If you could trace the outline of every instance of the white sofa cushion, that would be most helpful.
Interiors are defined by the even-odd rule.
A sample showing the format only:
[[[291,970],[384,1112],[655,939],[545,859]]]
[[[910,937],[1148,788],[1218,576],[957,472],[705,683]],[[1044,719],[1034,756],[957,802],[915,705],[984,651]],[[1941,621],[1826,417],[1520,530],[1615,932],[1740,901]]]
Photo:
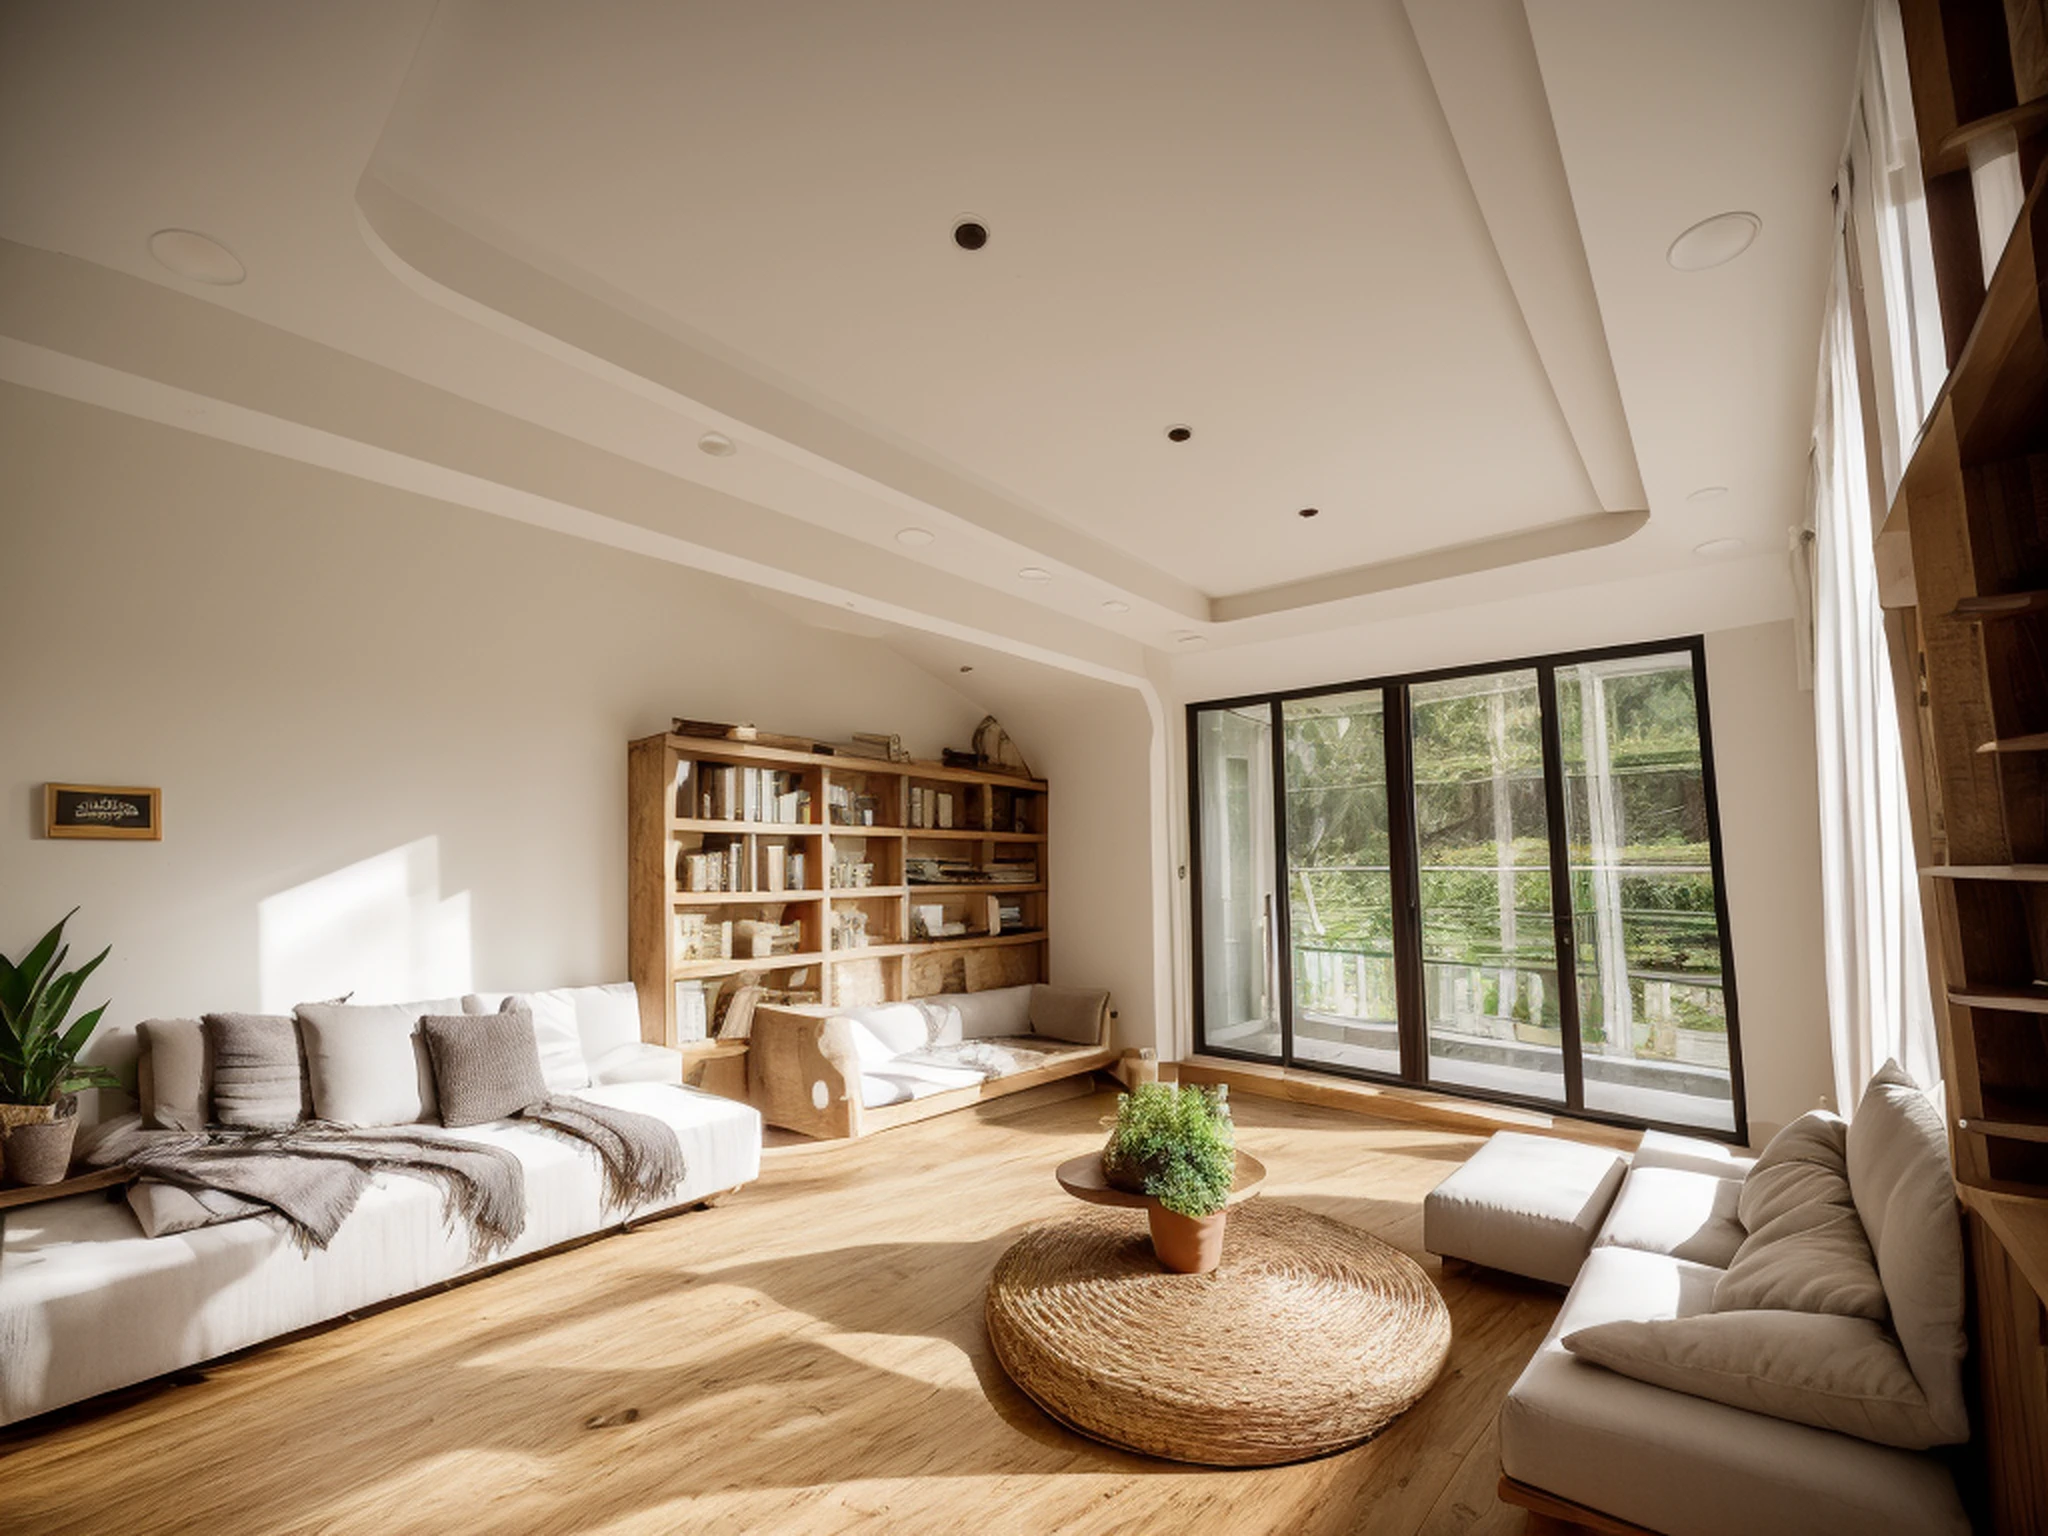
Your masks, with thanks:
[[[1888,1062],[1867,1088],[1847,1132],[1847,1167],[1856,1208],[1875,1253],[1894,1331],[1945,1439],[1961,1441],[1969,1436],[1963,1381],[1965,1295],[1962,1238],[1942,1112],[1895,1062]]]
[[[1615,1151],[1550,1137],[1501,1131],[1432,1191],[1424,1201],[1424,1247],[1431,1252],[1562,1285],[1571,1284],[1609,1210],[1627,1167],[1627,1159]]]
[[[1710,1308],[1716,1270],[1640,1250],[1609,1246],[1592,1250],[1546,1341],[1511,1389],[1498,1418],[1502,1470],[1516,1480],[1668,1536],[1965,1536],[1970,1529],[1951,1476],[1937,1458],[1746,1411],[1621,1376],[1572,1356],[1561,1339],[1582,1329],[1613,1321],[1699,1315]]]
[[[863,1070],[861,1076],[861,1097],[864,1108],[879,1108],[958,1089],[979,1087],[986,1080],[982,1072],[898,1059],[892,1059],[876,1070]]]
[[[680,1050],[638,1040],[614,1048],[589,1065],[592,1083],[603,1085],[634,1082],[682,1084],[683,1054]]]
[[[1836,1430],[1885,1445],[1921,1450],[1944,1442],[1896,1340],[1880,1324],[1865,1318],[1790,1311],[1749,1311],[1650,1321],[1616,1321],[1581,1329],[1563,1337],[1564,1346],[1578,1357],[1642,1381],[1793,1422]]]
[[[127,1207],[92,1193],[11,1213],[0,1271],[0,1423],[6,1423],[201,1362],[449,1279],[469,1269],[467,1234],[446,1220],[443,1195],[432,1182],[396,1173],[379,1173],[327,1249],[305,1252],[272,1220],[240,1220],[155,1241],[145,1238]],[[517,1121],[436,1133],[504,1148],[518,1157],[524,1171],[528,1220],[520,1239],[486,1263],[517,1257],[613,1226],[652,1207],[605,1214],[602,1164],[589,1146]],[[759,1177],[761,1118],[751,1107],[693,1090],[646,1083],[588,1088],[592,1101],[659,1118],[677,1133],[687,1171],[684,1183],[662,1206],[682,1207]]]
[[[428,1001],[382,1005],[302,1004],[295,1009],[308,1066],[315,1118],[339,1124],[358,1126],[396,1125],[435,1120],[437,1113],[432,1066],[419,1022],[424,1015],[458,1015],[463,1012],[459,997]]]
[[[1876,1262],[1851,1196],[1845,1157],[1846,1126],[1838,1118],[1816,1110],[1791,1123],[1773,1138],[1742,1185],[1737,1210],[1748,1232],[1715,1290],[1718,1310],[1781,1309],[1885,1320],[1888,1309]]]
[[[1022,985],[974,992],[947,994],[948,1001],[960,1012],[963,1039],[1027,1037],[1031,1035],[1030,1012],[1031,986]]]
[[[1718,1267],[1727,1265],[1747,1235],[1736,1214],[1741,1181],[1685,1168],[1636,1165],[1630,1169],[1596,1239],[1596,1245],[1612,1245],[1665,1254]]]
[[[462,999],[464,1012],[479,1014],[500,1011],[509,1000],[523,1003],[531,1012],[544,1078],[551,1092],[570,1092],[588,1085],[593,1080],[585,1057],[577,1017],[575,989],[554,989],[546,991],[514,994],[493,993],[469,994]]]
[[[566,989],[574,1003],[579,1037],[585,1062],[593,1062],[618,1047],[642,1040],[638,994],[633,982],[619,983]]]
[[[1650,1129],[1645,1132],[1631,1160],[1631,1167],[1678,1169],[1738,1180],[1743,1179],[1755,1160],[1742,1155],[1725,1145],[1699,1138]]]
[[[892,1057],[923,1049],[930,1041],[932,1024],[927,1010],[915,1003],[905,1002],[863,1007],[849,1011],[846,1016],[887,1049]]]

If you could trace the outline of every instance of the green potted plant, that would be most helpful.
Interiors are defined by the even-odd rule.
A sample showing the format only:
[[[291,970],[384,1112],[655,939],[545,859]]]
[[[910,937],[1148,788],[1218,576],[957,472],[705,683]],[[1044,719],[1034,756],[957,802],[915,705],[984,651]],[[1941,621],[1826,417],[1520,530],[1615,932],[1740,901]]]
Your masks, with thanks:
[[[1141,1082],[1119,1097],[1115,1123],[1101,1157],[1104,1179],[1115,1188],[1145,1196],[1153,1246],[1162,1266],[1179,1273],[1209,1273],[1220,1263],[1228,1201],[1238,1165],[1226,1088]]]
[[[106,1068],[79,1064],[77,1058],[108,1005],[104,1004],[67,1023],[79,989],[110,952],[110,947],[74,972],[62,970],[69,953],[62,936],[74,908],[17,963],[0,956],[0,1139],[0,1170],[24,1185],[60,1182],[68,1170],[76,1124],[76,1090],[88,1087],[120,1087],[120,1080]]]

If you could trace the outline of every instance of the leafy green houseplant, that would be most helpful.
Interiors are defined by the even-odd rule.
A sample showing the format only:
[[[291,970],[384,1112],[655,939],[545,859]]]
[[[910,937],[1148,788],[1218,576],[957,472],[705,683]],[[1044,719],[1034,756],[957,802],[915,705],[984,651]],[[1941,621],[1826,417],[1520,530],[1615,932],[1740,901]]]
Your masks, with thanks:
[[[1103,1177],[1112,1187],[1147,1196],[1154,1250],[1165,1267],[1184,1273],[1207,1273],[1220,1262],[1225,1210],[1237,1172],[1235,1137],[1225,1088],[1141,1082],[1119,1098],[1115,1122],[1102,1156]]]
[[[69,1018],[80,989],[110,951],[110,946],[77,970],[64,970],[69,951],[62,936],[75,907],[16,963],[0,956],[0,1128],[6,1131],[5,1155],[14,1163],[13,1174],[24,1182],[54,1182],[67,1169],[76,1122],[68,1096],[85,1087],[121,1087],[120,1078],[104,1067],[79,1064],[77,1059],[105,1011],[105,1003],[74,1019]],[[55,1177],[41,1177],[54,1165]]]

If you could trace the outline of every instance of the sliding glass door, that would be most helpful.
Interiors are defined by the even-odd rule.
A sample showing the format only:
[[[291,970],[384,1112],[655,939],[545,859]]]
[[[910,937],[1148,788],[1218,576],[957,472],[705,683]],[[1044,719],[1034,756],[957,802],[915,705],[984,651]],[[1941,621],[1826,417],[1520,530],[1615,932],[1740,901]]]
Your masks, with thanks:
[[[1738,1041],[1719,862],[1701,644],[1696,639],[1191,707],[1199,1050],[1419,1085],[1633,1122],[1743,1135]]]
[[[1201,1003],[1204,1036],[1216,1049],[1276,1061],[1283,1058],[1279,973],[1279,929],[1276,901],[1271,705],[1204,710],[1195,724],[1195,753],[1198,794],[1198,940],[1202,956]]]
[[[1410,689],[1420,890],[1422,962],[1430,1081],[1481,1088],[1559,1103],[1566,1101],[1561,1038],[1559,971],[1550,882],[1550,847],[1538,679],[1534,669],[1417,683]]]

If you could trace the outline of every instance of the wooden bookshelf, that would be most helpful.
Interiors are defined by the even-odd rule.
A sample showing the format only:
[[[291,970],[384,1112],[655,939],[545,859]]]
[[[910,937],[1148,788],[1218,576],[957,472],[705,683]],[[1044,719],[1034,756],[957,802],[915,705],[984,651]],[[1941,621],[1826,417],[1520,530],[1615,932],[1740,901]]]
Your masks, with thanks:
[[[2048,271],[2048,7],[2038,0],[1959,5],[1942,0],[1900,0],[1949,374],[1918,437],[1883,529],[1910,539],[1912,607],[1901,615],[1919,748],[1915,827],[1936,934],[1929,953],[1957,1179],[1972,1260],[1975,1462],[1963,1486],[1984,1493],[1975,1515],[1986,1530],[2048,1527],[2048,1357],[2039,1346],[2048,1286],[2041,1234],[2048,1229],[2048,341],[2041,304]],[[1969,164],[1974,149],[2012,145],[2027,192],[2018,220],[1989,269],[1981,253]]]
[[[760,972],[768,988],[848,1006],[1047,979],[1049,791],[1045,781],[924,762],[897,762],[666,733],[629,744],[629,968],[640,994],[643,1038],[675,1044],[678,982],[704,985],[708,1017],[718,985],[747,971]],[[684,954],[680,933],[691,919],[711,925],[752,920],[799,930],[794,951],[770,956]],[[739,867],[739,884],[754,886],[766,873],[770,847],[778,847],[787,889],[690,889],[684,884],[688,857],[713,850]],[[1031,866],[1031,880],[907,879],[910,868],[967,875],[994,864]],[[917,910],[937,907],[942,922],[964,924],[961,935],[930,937],[915,928]],[[754,798],[717,788],[722,770],[759,773]],[[834,929],[849,927],[856,912],[866,925],[866,945],[835,949]],[[840,884],[840,865],[867,865],[868,885]],[[741,809],[777,802],[763,814],[728,818],[725,794]],[[1000,906],[1015,912],[1014,929],[995,928]],[[803,858],[801,883],[785,878],[795,852]]]

